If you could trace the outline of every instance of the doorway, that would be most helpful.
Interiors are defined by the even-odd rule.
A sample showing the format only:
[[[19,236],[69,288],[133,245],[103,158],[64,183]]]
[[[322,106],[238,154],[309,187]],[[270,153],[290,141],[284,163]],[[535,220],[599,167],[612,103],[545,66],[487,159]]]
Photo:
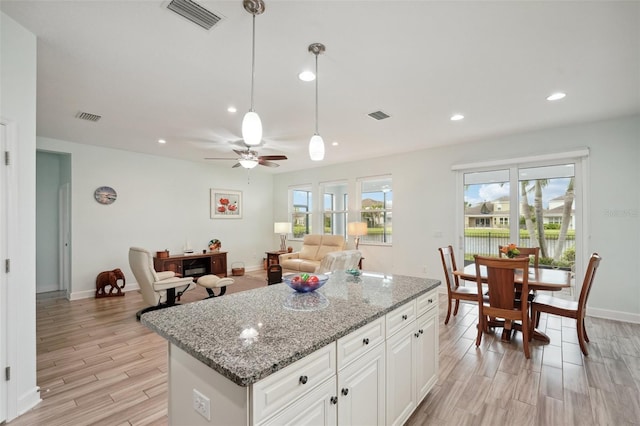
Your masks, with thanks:
[[[37,240],[36,249],[36,293],[59,292],[61,296],[68,298],[70,293],[70,254],[71,250],[70,227],[71,222],[70,211],[71,160],[69,154],[41,151],[36,152],[36,236]]]

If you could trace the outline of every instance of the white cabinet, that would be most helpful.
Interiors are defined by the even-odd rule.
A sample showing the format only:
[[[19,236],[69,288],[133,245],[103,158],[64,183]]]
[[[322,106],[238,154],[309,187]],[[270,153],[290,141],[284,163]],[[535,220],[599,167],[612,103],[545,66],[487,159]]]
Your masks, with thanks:
[[[386,424],[391,425],[400,425],[404,423],[433,386],[437,380],[438,354],[437,292],[431,292],[405,305],[412,305],[401,307],[389,314],[395,326],[395,334],[387,336],[386,347]],[[398,322],[397,311],[406,313],[400,315],[410,317],[406,312],[414,312],[418,315],[413,321]],[[402,324],[401,328],[396,324]]]
[[[330,344],[254,384],[252,388],[252,405],[253,419],[256,424],[261,422],[292,402],[310,392],[327,379],[333,376],[335,384],[336,364],[336,357],[335,344]],[[335,397],[335,388],[333,395]]]
[[[338,425],[363,425],[372,426],[385,424],[385,346],[382,342],[376,346],[372,348],[357,360],[338,372]]]
[[[292,425],[391,425],[405,422],[437,380],[438,364],[438,346],[437,293],[433,291],[407,303],[282,369],[247,387],[239,386],[173,344],[169,343],[169,423],[177,425]],[[194,389],[210,400],[212,414],[210,422],[193,409]]]
[[[425,397],[437,381],[439,361],[438,326],[438,312],[435,308],[417,319],[417,330],[419,334],[419,338],[417,338],[416,373],[417,405]]]
[[[297,426],[301,425],[330,426],[336,425],[337,414],[336,382],[335,376],[324,382],[304,396],[295,400],[295,402],[272,417],[259,426],[281,426],[286,425]]]

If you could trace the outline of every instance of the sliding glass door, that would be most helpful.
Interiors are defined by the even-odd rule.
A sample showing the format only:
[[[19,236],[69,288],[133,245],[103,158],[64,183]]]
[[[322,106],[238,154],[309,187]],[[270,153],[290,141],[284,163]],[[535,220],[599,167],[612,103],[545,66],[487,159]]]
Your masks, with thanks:
[[[472,262],[474,254],[498,257],[498,246],[513,243],[525,247],[540,247],[540,266],[547,268],[557,268],[576,271],[576,256],[583,257],[576,242],[580,235],[581,199],[575,194],[578,183],[576,161],[564,161],[554,164],[499,167],[490,169],[461,171],[463,188],[463,233],[460,237],[465,264]],[[573,298],[576,289],[572,288],[555,295]]]

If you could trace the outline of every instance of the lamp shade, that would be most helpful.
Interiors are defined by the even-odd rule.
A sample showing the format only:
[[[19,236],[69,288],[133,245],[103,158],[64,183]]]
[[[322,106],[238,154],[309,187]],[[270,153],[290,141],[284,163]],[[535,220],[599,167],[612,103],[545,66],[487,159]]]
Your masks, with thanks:
[[[367,223],[365,222],[350,222],[347,227],[347,231],[348,235],[354,236],[358,236],[367,235]]]
[[[309,153],[311,161],[321,161],[324,159],[325,151],[324,143],[322,138],[319,134],[314,134],[311,138],[309,144]]]
[[[242,126],[242,133],[243,139],[245,144],[251,146],[255,146],[260,144],[262,140],[262,127],[261,120],[258,114],[254,111],[250,111],[245,114],[243,119]]]
[[[288,234],[292,232],[292,223],[286,222],[278,222],[274,223],[274,233],[277,234]]]

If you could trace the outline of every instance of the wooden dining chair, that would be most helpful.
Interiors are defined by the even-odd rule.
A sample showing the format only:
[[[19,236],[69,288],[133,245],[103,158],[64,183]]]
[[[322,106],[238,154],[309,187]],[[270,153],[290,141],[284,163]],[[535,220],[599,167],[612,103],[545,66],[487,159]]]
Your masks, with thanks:
[[[538,269],[539,265],[539,261],[540,247],[516,247],[520,253],[514,258],[525,258],[533,260],[533,267]],[[498,249],[499,257],[504,257],[506,256],[502,251],[503,246],[499,244]]]
[[[539,259],[540,247],[516,247],[520,253],[514,257],[518,259],[523,258],[529,259],[530,265],[535,268],[539,268]],[[538,292],[532,290],[528,297],[529,302],[531,302]],[[504,257],[506,256],[502,251],[503,246],[499,244],[498,249],[499,257]],[[516,299],[520,299],[521,295],[519,292],[516,292]]]
[[[601,256],[594,252],[590,258],[583,282],[582,287],[578,301],[571,301],[551,296],[541,294],[536,296],[531,304],[531,327],[538,326],[541,312],[575,319],[579,343],[582,353],[587,356],[588,352],[586,344],[589,340],[586,330],[585,323],[586,304],[594,280],[595,274],[601,260]]]
[[[460,300],[464,300],[473,302],[477,302],[477,288],[473,287],[460,286],[459,277],[453,274],[457,267],[456,266],[455,258],[452,246],[438,248],[441,255],[442,264],[447,285],[448,305],[447,314],[444,322],[445,326],[449,321],[451,313],[451,307],[454,300],[455,302],[455,306],[453,316],[457,316]]]
[[[520,321],[523,338],[523,346],[525,357],[530,359],[529,342],[530,327],[529,322],[528,301],[516,300],[515,274],[517,270],[522,270],[522,279],[521,290],[524,294],[528,294],[528,272],[529,260],[524,258],[504,259],[492,257],[486,257],[474,255],[476,268],[479,313],[478,330],[476,342],[476,346],[480,345],[483,333],[488,331],[489,325],[489,317],[503,319],[504,321],[503,327],[510,332],[513,328],[513,321]],[[488,295],[482,295],[482,284],[481,271],[482,267],[486,268],[486,277],[488,288]]]

